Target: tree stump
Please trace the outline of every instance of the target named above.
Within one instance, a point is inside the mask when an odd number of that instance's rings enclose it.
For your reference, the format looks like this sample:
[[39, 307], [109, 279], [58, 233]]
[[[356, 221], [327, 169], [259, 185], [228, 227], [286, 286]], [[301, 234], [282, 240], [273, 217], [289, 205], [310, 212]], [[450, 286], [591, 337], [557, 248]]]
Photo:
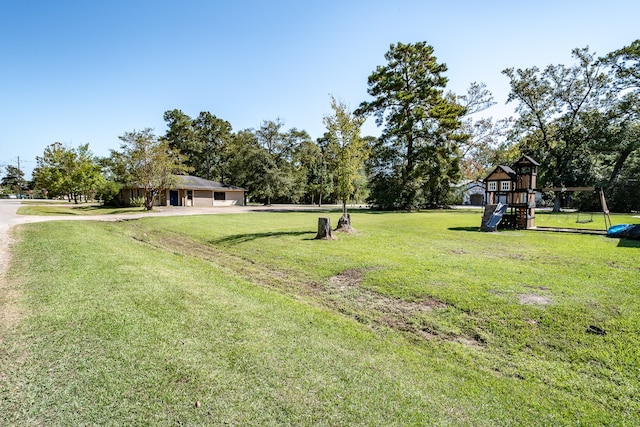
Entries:
[[341, 216], [338, 222], [337, 226], [336, 231], [343, 230], [350, 230], [352, 229], [350, 219], [350, 214], [346, 214]]
[[330, 219], [321, 217], [318, 220], [318, 232], [315, 238], [316, 239], [330, 240], [334, 238], [330, 223]]
[[354, 233], [357, 231], [352, 227], [351, 222], [350, 213], [349, 215], [348, 213], [344, 215], [339, 219], [337, 228], [333, 231], [339, 232], [348, 233]]

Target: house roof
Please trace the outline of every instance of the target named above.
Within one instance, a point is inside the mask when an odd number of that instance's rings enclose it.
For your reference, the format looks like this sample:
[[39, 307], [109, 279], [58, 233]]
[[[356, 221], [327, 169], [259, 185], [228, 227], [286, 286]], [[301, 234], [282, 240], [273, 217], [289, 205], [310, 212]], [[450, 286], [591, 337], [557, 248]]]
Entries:
[[196, 176], [181, 175], [177, 175], [178, 183], [171, 188], [178, 189], [200, 190], [229, 191], [245, 191], [243, 188], [227, 184], [224, 184], [214, 181], [207, 180]]
[[459, 182], [454, 184], [450, 184], [451, 187], [458, 188], [466, 187], [466, 189], [474, 188], [475, 187], [480, 187], [484, 189], [485, 185], [483, 181], [469, 180], [463, 180]]
[[500, 169], [510, 176], [511, 180], [515, 180], [517, 175], [516, 174], [514, 170], [510, 167], [505, 165], [499, 165], [482, 181], [484, 182], [488, 180], [488, 179]]

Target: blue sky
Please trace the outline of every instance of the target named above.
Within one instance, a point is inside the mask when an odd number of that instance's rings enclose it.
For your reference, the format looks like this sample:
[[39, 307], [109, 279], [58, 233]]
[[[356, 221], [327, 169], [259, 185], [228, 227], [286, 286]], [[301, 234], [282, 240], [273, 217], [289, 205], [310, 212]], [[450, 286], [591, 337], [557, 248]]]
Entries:
[[[377, 65], [385, 64], [384, 55], [391, 43], [425, 41], [432, 45], [439, 60], [448, 65], [449, 90], [463, 94], [472, 81], [485, 82], [499, 104], [486, 112], [485, 116], [504, 117], [512, 114], [514, 104], [504, 105], [508, 94], [508, 79], [500, 73], [505, 68], [571, 64], [571, 49], [588, 46], [600, 56], [640, 38], [638, 23], [640, 4], [637, 0], [583, 1], [409, 1], [220, 1], [135, 1], [74, 1], [0, 0], [0, 166], [17, 163], [18, 156], [28, 178], [38, 156], [49, 143], [60, 142], [72, 148], [87, 142], [95, 155], [107, 156], [110, 149], [119, 149], [119, 134], [151, 126], [159, 136], [165, 132], [164, 111], [177, 108], [194, 117], [204, 110], [230, 122], [234, 130], [258, 127], [263, 120], [283, 119], [286, 129], [294, 127], [308, 131], [314, 140], [324, 132], [322, 117], [330, 112], [329, 93], [355, 108], [367, 98], [367, 78]], [[372, 121], [365, 125], [364, 134], [379, 133]]]

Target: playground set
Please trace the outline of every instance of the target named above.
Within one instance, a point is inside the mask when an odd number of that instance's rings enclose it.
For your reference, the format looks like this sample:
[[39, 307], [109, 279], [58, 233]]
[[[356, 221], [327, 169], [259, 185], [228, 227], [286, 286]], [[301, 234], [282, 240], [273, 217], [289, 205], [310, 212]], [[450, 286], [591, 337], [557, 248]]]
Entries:
[[[527, 155], [523, 156], [511, 166], [499, 165], [484, 180], [486, 191], [486, 203], [482, 220], [481, 231], [496, 231], [498, 227], [502, 228], [517, 229], [572, 232], [606, 235], [612, 227], [609, 211], [603, 190], [595, 187], [555, 187], [536, 189], [539, 163]], [[537, 227], [535, 223], [536, 195], [537, 191], [548, 192], [560, 192], [592, 191], [598, 195], [605, 223], [605, 230], [574, 228], [544, 227]], [[576, 223], [585, 223], [593, 221], [593, 214], [578, 214]]]

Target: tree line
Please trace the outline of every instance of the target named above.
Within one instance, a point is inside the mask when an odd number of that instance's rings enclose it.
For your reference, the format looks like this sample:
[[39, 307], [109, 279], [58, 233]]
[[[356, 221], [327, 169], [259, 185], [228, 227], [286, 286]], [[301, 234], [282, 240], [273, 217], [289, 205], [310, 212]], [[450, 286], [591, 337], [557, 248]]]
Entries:
[[[640, 120], [640, 39], [599, 58], [587, 48], [573, 50], [573, 64], [503, 70], [511, 89], [508, 102], [514, 104], [515, 117], [496, 121], [481, 116], [495, 101], [483, 83], [472, 83], [464, 95], [447, 91], [446, 65], [437, 60], [433, 47], [424, 42], [392, 44], [385, 55], [386, 63], [377, 67], [367, 79], [367, 91], [371, 98], [351, 112], [345, 104], [331, 96], [332, 113], [322, 119], [327, 131], [314, 141], [306, 131], [293, 127], [286, 130], [282, 119], [264, 120], [257, 128], [234, 131], [229, 122], [206, 111], [193, 118], [177, 108], [163, 113], [167, 129], [164, 135], [155, 135], [151, 129], [123, 133], [119, 150], [113, 150], [108, 158], [95, 158], [86, 144], [72, 149], [57, 143], [48, 146], [38, 159], [31, 183], [20, 183], [15, 168], [7, 170], [2, 186], [29, 186], [34, 192], [47, 191], [49, 197], [63, 196], [75, 201], [81, 196], [114, 200], [120, 187], [134, 183], [145, 184], [148, 207], [160, 188], [171, 185], [171, 174], [188, 174], [245, 188], [251, 201], [266, 203], [311, 203], [342, 202], [346, 216], [346, 202], [357, 201], [379, 209], [414, 209], [444, 206], [456, 202], [455, 184], [465, 180], [483, 179], [497, 164], [509, 164], [525, 153], [541, 163], [538, 181], [541, 187], [562, 187], [594, 185], [605, 189], [612, 209], [620, 211], [640, 210]], [[377, 137], [359, 135], [365, 118], [373, 116], [382, 133]], [[587, 207], [592, 201], [587, 197], [577, 201]]]

